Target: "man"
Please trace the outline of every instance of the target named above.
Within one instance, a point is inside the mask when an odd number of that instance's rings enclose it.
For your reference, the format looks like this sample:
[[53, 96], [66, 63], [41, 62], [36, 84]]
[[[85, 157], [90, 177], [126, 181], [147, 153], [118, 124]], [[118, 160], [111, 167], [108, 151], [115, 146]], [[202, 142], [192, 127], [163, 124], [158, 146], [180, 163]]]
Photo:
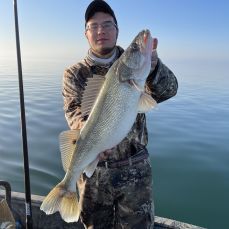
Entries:
[[[115, 147], [100, 154], [100, 161], [92, 177], [88, 178], [83, 174], [78, 184], [82, 206], [81, 219], [86, 228], [153, 228], [154, 220], [154, 207], [152, 193], [152, 178], [151, 167], [148, 153], [146, 147], [148, 139], [145, 114], [138, 114], [135, 122], [130, 132], [122, 142]], [[113, 63], [119, 58], [124, 49], [116, 45], [119, 30], [116, 18], [112, 8], [104, 1], [96, 0], [90, 3], [85, 14], [85, 35], [90, 46], [88, 53], [84, 60], [68, 68], [64, 73], [63, 86], [64, 107], [66, 119], [71, 129], [81, 129], [87, 119], [88, 115], [83, 115], [81, 111], [81, 104], [85, 87], [87, 84], [87, 80], [95, 75], [105, 75]], [[168, 99], [176, 94], [177, 90], [177, 81], [174, 75], [158, 58], [155, 50], [157, 47], [157, 41], [155, 38], [153, 48], [151, 72], [147, 79], [145, 89], [158, 103]]]

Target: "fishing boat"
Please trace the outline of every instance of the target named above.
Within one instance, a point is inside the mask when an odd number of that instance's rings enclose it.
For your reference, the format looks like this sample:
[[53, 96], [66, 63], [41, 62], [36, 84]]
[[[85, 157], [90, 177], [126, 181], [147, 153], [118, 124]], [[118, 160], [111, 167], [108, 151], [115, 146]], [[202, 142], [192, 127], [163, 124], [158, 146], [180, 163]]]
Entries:
[[[47, 215], [42, 211], [40, 210], [40, 206], [45, 196], [35, 195], [32, 194], [31, 197], [32, 208], [33, 228], [46, 229], [74, 229], [84, 229], [83, 225], [79, 222], [75, 223], [67, 223], [61, 219], [61, 217], [58, 212], [51, 215]], [[15, 219], [16, 224], [18, 224], [18, 228], [25, 228], [26, 226], [25, 217], [26, 213], [25, 202], [25, 193], [15, 192], [11, 191], [11, 188], [9, 183], [5, 181], [0, 181], [0, 187], [4, 188], [0, 190], [0, 200], [5, 199]], [[155, 216], [155, 222], [154, 229], [205, 229], [201, 227], [170, 219]], [[0, 224], [0, 228], [2, 228], [1, 223]]]

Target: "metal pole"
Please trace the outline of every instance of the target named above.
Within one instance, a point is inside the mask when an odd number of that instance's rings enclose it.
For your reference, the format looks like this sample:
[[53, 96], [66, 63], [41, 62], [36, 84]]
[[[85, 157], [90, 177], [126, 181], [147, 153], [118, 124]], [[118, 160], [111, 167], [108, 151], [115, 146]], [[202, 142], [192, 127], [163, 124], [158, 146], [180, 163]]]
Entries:
[[21, 131], [23, 144], [23, 148], [24, 168], [24, 175], [25, 195], [25, 202], [26, 222], [26, 228], [28, 229], [33, 229], [32, 218], [31, 195], [30, 186], [29, 165], [28, 155], [27, 138], [26, 128], [25, 109], [24, 102], [23, 81], [22, 73], [21, 56], [20, 45], [19, 34], [18, 21], [17, 4], [17, 0], [13, 0], [14, 4], [15, 27], [16, 39], [17, 56], [18, 68], [19, 89], [20, 99], [21, 120]]

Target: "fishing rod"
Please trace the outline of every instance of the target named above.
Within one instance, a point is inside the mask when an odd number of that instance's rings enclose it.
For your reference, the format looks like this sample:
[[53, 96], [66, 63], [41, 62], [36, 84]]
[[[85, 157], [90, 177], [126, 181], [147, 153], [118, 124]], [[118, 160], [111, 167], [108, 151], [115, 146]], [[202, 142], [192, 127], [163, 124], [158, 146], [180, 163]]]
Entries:
[[24, 169], [24, 175], [25, 195], [25, 202], [26, 222], [26, 227], [27, 229], [31, 229], [33, 228], [32, 217], [31, 196], [30, 185], [29, 166], [28, 153], [27, 138], [26, 125], [25, 112], [24, 99], [23, 82], [22, 71], [21, 58], [20, 43], [19, 34], [18, 17], [17, 4], [17, 0], [13, 0], [14, 6], [15, 27], [16, 39], [17, 58], [18, 68], [18, 72], [19, 88], [20, 100], [21, 120], [21, 130], [23, 146]]

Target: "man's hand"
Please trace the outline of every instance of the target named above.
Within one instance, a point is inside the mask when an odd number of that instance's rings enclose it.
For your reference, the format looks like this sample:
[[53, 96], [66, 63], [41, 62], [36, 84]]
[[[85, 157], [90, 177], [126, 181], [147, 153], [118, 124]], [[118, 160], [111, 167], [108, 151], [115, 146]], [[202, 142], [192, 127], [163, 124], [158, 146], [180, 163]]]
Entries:
[[157, 38], [153, 38], [152, 53], [151, 67], [151, 71], [152, 71], [154, 70], [156, 66], [158, 61], [157, 48], [158, 44], [158, 40]]
[[114, 148], [110, 149], [104, 151], [99, 154], [99, 160], [102, 161], [107, 159], [112, 152], [112, 149]]

